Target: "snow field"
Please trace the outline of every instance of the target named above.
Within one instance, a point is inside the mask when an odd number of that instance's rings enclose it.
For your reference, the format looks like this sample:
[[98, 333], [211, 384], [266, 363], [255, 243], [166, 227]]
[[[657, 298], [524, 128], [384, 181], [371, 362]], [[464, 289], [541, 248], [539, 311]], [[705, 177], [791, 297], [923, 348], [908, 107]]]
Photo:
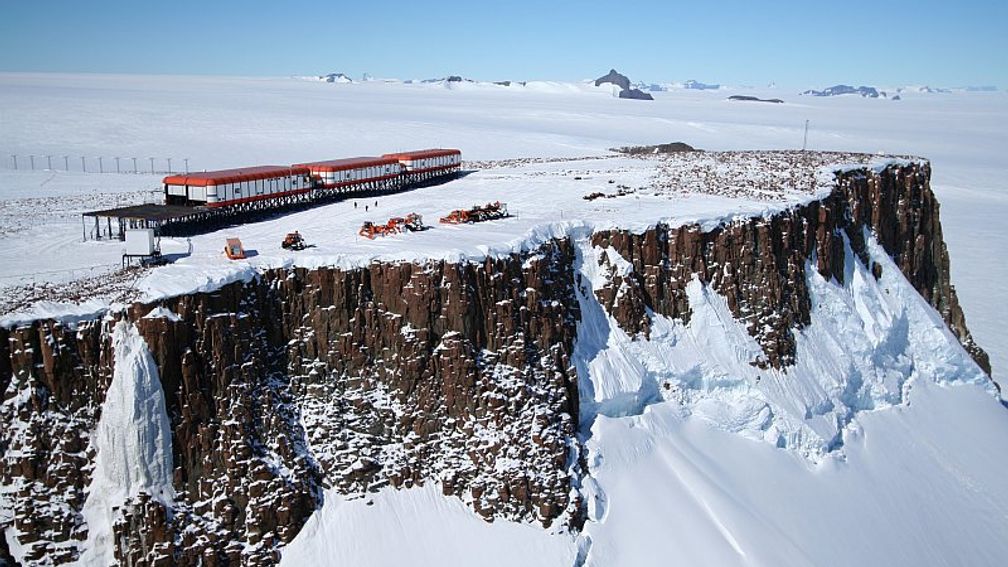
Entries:
[[608, 504], [603, 520], [585, 527], [592, 543], [587, 565], [822, 565], [1001, 565], [1008, 552], [1005, 537], [1008, 499], [1000, 473], [1006, 463], [1005, 410], [984, 391], [973, 386], [949, 387], [922, 380], [913, 387], [910, 405], [863, 414], [856, 438], [846, 445], [846, 460], [829, 459], [815, 466], [789, 452], [746, 439], [687, 416], [673, 403], [654, 404], [639, 416], [616, 419], [600, 416], [594, 427], [589, 450], [602, 453], [593, 459], [592, 473], [605, 488]]
[[576, 552], [571, 535], [552, 535], [538, 527], [501, 520], [486, 523], [456, 498], [442, 496], [438, 486], [432, 482], [422, 487], [402, 490], [384, 489], [366, 499], [346, 500], [333, 490], [326, 491], [324, 508], [314, 514], [292, 543], [285, 548], [281, 565], [297, 566], [304, 565], [330, 566], [347, 565], [368, 565], [376, 567], [410, 565], [477, 565], [488, 566], [541, 565], [573, 565]]

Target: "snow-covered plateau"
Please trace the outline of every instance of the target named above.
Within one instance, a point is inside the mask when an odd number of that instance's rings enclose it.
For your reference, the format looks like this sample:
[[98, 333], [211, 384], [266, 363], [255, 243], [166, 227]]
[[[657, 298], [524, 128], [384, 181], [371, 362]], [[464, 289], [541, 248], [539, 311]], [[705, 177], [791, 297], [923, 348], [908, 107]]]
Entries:
[[[996, 259], [1008, 246], [1005, 148], [1008, 144], [1008, 96], [1001, 92], [903, 93], [902, 100], [789, 96], [777, 88], [655, 91], [655, 101], [625, 100], [589, 83], [405, 83], [253, 78], [0, 74], [0, 316], [0, 420], [0, 559], [22, 564], [271, 563], [290, 565], [1002, 565], [1008, 557], [1008, 411], [996, 388], [1008, 361], [1002, 323], [1008, 316], [1008, 267]], [[352, 199], [160, 244], [175, 261], [164, 267], [119, 271], [122, 243], [85, 240], [80, 212], [156, 199], [167, 158], [192, 170], [305, 161], [437, 146], [462, 148], [468, 173], [446, 183], [366, 200]], [[420, 212], [431, 229], [370, 240], [356, 235], [360, 224]], [[436, 222], [451, 210], [499, 200], [508, 204], [509, 218], [459, 227]], [[609, 148], [677, 140], [706, 151], [632, 157]], [[240, 236], [251, 257], [236, 263], [220, 253], [226, 236]], [[282, 235], [297, 228], [313, 246], [297, 253], [280, 248]], [[726, 100], [738, 93], [785, 99], [774, 106]]]

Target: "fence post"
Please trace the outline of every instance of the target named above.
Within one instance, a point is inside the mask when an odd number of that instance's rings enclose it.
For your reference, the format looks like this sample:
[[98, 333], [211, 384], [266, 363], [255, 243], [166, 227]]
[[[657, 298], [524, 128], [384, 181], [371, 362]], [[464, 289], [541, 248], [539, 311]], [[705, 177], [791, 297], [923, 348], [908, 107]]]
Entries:
[[134, 171], [133, 173], [136, 174], [138, 173], [137, 163], [137, 159], [136, 157], [132, 157], [132, 159]]
[[69, 171], [69, 157], [68, 155], [64, 155], [65, 166], [65, 170], [68, 171]]
[[100, 173], [104, 173], [103, 170], [103, 159], [100, 155], [97, 159], [98, 159], [99, 165], [99, 171]]
[[30, 158], [31, 169], [33, 172], [35, 168], [34, 165], [34, 156], [33, 154], [29, 156]]
[[154, 157], [150, 157], [149, 160], [150, 160], [151, 168], [151, 172], [153, 175], [154, 171]]
[[13, 159], [13, 163], [15, 171], [16, 170], [18, 169], [17, 160], [17, 155], [13, 154], [11, 156]]
[[82, 170], [84, 172], [86, 172], [86, 166], [85, 157], [83, 156], [81, 156]]
[[46, 156], [47, 160], [47, 169], [51, 171], [52, 169], [52, 164], [51, 162], [52, 158], [51, 154]]
[[116, 163], [116, 174], [121, 173], [120, 170], [120, 159], [118, 156], [114, 158]]

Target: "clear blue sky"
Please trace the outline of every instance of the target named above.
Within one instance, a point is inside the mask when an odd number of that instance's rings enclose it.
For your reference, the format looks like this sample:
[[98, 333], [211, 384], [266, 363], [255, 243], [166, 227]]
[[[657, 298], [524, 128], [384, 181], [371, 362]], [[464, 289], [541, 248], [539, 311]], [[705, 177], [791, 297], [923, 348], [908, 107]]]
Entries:
[[356, 78], [366, 72], [378, 77], [425, 78], [457, 74], [485, 80], [568, 79], [596, 78], [613, 66], [636, 81], [696, 80], [731, 84], [821, 86], [841, 82], [863, 84], [1008, 85], [1008, 1], [846, 0], [791, 2], [722, 0], [718, 2], [652, 0], [557, 2], [518, 0], [484, 3], [476, 1], [395, 2], [171, 1], [35, 1], [0, 2], [0, 71], [255, 75], [317, 74], [339, 70]]

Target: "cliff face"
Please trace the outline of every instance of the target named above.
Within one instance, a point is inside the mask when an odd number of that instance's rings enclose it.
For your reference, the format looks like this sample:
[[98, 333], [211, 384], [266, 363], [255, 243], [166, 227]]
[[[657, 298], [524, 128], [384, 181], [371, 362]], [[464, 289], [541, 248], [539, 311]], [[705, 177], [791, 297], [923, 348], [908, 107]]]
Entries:
[[[359, 270], [276, 271], [248, 284], [232, 284], [214, 293], [183, 296], [152, 305], [134, 305], [124, 316], [137, 325], [157, 364], [172, 430], [175, 500], [167, 504], [143, 494], [126, 502], [114, 527], [117, 560], [123, 563], [238, 564], [274, 563], [278, 546], [290, 541], [321, 501], [323, 488], [334, 487], [346, 495], [361, 497], [382, 487], [440, 482], [445, 494], [457, 495], [488, 520], [498, 517], [537, 522], [575, 524], [581, 516], [569, 493], [576, 464], [577, 384], [571, 361], [577, 316], [571, 270], [573, 248], [565, 241], [551, 243], [532, 255], [490, 259], [480, 264], [377, 265]], [[23, 430], [4, 429], [2, 484], [18, 489], [12, 496], [13, 525], [29, 560], [73, 561], [88, 532], [82, 512], [95, 454], [87, 439], [98, 421], [113, 362], [108, 355], [111, 321], [95, 321], [73, 331], [49, 321], [3, 333], [2, 376], [12, 381], [2, 408], [4, 422], [24, 424]]]
[[836, 189], [826, 198], [770, 216], [735, 222], [704, 233], [698, 225], [674, 227], [660, 225], [639, 235], [621, 230], [593, 234], [592, 245], [612, 249], [633, 266], [631, 272], [609, 265], [611, 285], [595, 292], [599, 300], [628, 333], [648, 335], [650, 321], [647, 310], [688, 321], [690, 314], [685, 288], [694, 275], [724, 296], [734, 316], [747, 325], [750, 333], [762, 345], [765, 357], [755, 363], [780, 368], [793, 362], [795, 351], [793, 330], [808, 325], [811, 307], [805, 272], [808, 262], [824, 277], [844, 282], [845, 238], [859, 258], [879, 278], [882, 266], [869, 264], [865, 241], [866, 231], [874, 235], [919, 293], [936, 309], [980, 367], [990, 375], [989, 358], [971, 338], [949, 274], [949, 255], [942, 237], [938, 204], [929, 184], [930, 167], [916, 164], [889, 168], [879, 175], [857, 170], [838, 175]]
[[102, 320], [82, 324], [75, 330], [51, 321], [42, 321], [13, 331], [0, 328], [0, 384], [4, 389], [4, 400], [0, 407], [1, 434], [0, 496], [12, 504], [9, 510], [0, 510], [2, 529], [16, 529], [19, 544], [27, 549], [24, 558], [28, 561], [69, 562], [77, 556], [76, 544], [86, 538], [87, 530], [80, 513], [86, 498], [85, 491], [94, 462], [95, 452], [89, 442], [105, 392], [111, 380], [113, 358], [107, 339], [107, 326]]
[[[569, 240], [557, 240], [529, 253], [471, 263], [375, 264], [363, 269], [275, 270], [249, 283], [133, 307], [110, 318], [69, 326], [46, 320], [0, 333], [0, 417], [5, 425], [0, 436], [0, 529], [15, 537], [26, 561], [72, 562], [89, 532], [83, 511], [97, 452], [92, 438], [113, 373], [112, 327], [117, 317], [135, 324], [156, 362], [172, 434], [173, 500], [138, 494], [123, 503], [113, 527], [116, 559], [122, 564], [270, 564], [322, 501], [324, 488], [362, 499], [379, 488], [438, 482], [446, 495], [456, 495], [485, 519], [506, 518], [578, 530], [586, 512], [575, 490], [582, 472], [576, 432], [579, 403], [573, 352], [580, 314], [575, 291], [574, 247]], [[864, 234], [870, 231], [988, 374], [987, 356], [972, 342], [948, 276], [948, 261], [927, 166], [907, 165], [876, 174], [862, 170], [842, 173], [828, 198], [770, 216], [732, 223], [704, 233], [699, 226], [657, 227], [642, 234], [614, 231], [592, 234], [592, 245], [613, 250], [608, 287], [595, 290], [599, 301], [626, 331], [647, 338], [651, 311], [687, 321], [691, 314], [684, 287], [695, 276], [718, 291], [764, 349], [756, 365], [785, 367], [795, 359], [794, 330], [808, 324], [811, 309], [805, 274], [809, 266], [841, 282], [845, 276], [844, 238], [866, 263]], [[0, 559], [10, 552], [0, 536]]]

